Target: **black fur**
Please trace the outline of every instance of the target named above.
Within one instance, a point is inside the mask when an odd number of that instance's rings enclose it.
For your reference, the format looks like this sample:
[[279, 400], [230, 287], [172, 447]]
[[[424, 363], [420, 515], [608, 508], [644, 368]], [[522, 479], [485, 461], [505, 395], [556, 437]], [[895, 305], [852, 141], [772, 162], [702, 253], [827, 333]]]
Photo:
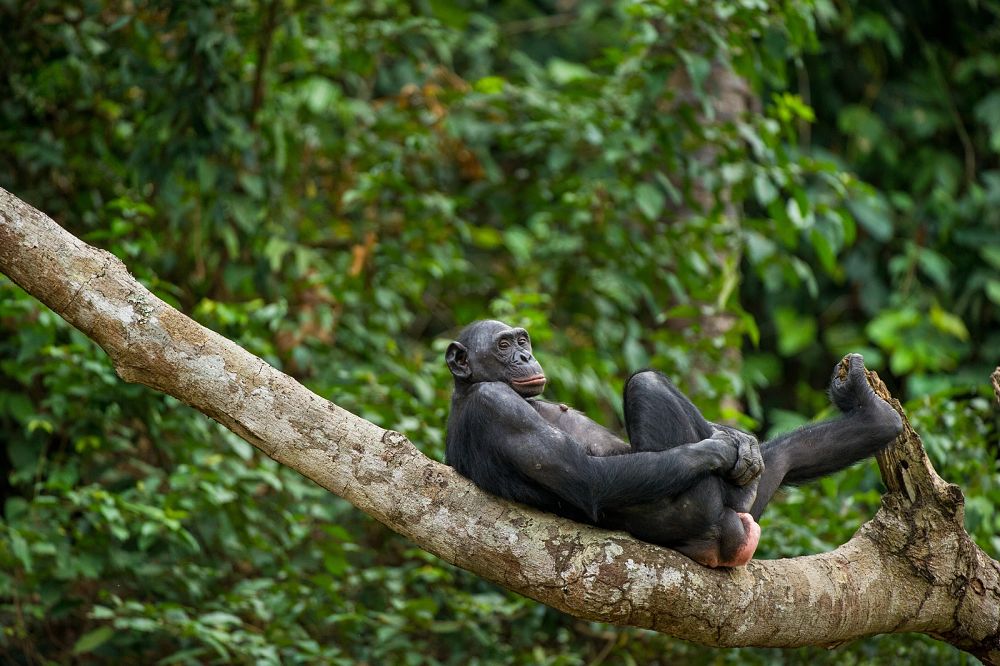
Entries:
[[759, 446], [752, 435], [708, 422], [688, 399], [662, 375], [654, 371], [637, 372], [626, 384], [624, 397], [626, 425], [631, 446], [578, 411], [537, 399], [545, 384], [541, 368], [533, 356], [527, 332], [494, 320], [470, 324], [449, 347], [446, 357], [455, 381], [447, 434], [447, 462], [486, 491], [582, 522], [625, 530], [642, 539], [678, 549], [706, 565], [727, 565], [739, 551], [745, 555], [751, 532], [740, 512], [758, 519], [780, 484], [801, 483], [836, 471], [877, 453], [901, 431], [900, 416], [870, 390], [860, 355], [851, 355], [845, 378], [835, 373], [831, 386], [831, 399], [844, 413], [834, 420], [807, 426]]

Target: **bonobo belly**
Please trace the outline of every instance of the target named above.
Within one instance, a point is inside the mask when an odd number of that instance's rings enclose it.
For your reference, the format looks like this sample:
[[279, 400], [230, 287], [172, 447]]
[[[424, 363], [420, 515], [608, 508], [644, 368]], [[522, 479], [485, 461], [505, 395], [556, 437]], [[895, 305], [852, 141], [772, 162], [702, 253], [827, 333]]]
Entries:
[[717, 476], [713, 475], [704, 479], [688, 491], [674, 498], [620, 509], [606, 517], [602, 525], [616, 529], [623, 529], [639, 539], [675, 549], [708, 566], [741, 566], [751, 558], [759, 540], [759, 528], [748, 513], [756, 494], [757, 480], [744, 487], [738, 487]]

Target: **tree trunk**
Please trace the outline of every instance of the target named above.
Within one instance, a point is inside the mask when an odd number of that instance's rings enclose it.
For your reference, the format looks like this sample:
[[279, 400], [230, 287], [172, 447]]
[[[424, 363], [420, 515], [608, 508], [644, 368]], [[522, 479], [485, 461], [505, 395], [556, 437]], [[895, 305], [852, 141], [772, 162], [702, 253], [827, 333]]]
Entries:
[[[0, 270], [96, 342], [108, 353], [120, 377], [171, 394], [216, 420], [282, 464], [288, 465], [443, 559], [536, 600], [585, 619], [643, 627], [708, 645], [785, 647], [836, 644], [876, 633], [921, 631], [970, 652], [989, 664], [1000, 664], [1000, 565], [976, 546], [963, 529], [963, 493], [937, 476], [910, 426], [878, 461], [888, 489], [879, 512], [846, 543], [830, 553], [775, 561], [754, 561], [744, 568], [712, 570], [699, 565], [672, 550], [643, 543], [623, 534], [582, 525], [489, 496], [447, 467], [425, 457], [401, 434], [381, 429], [318, 396], [248, 352], [176, 311], [139, 284], [115, 256], [81, 242], [41, 213], [0, 188]], [[872, 384], [886, 398], [885, 386], [870, 372]]]

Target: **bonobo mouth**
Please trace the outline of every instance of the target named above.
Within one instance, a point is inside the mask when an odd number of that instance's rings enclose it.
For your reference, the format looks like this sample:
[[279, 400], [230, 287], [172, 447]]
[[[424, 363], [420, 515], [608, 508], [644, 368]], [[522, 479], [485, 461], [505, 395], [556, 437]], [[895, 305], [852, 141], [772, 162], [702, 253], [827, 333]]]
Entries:
[[532, 393], [536, 395], [541, 392], [546, 382], [546, 377], [542, 374], [536, 374], [531, 376], [515, 379], [511, 379], [511, 383], [516, 390], [520, 393]]

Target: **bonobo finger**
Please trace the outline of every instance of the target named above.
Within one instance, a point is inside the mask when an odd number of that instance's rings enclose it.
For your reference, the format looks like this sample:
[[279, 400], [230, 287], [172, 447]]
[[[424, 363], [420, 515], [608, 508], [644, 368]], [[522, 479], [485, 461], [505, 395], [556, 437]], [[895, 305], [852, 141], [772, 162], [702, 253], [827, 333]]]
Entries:
[[845, 384], [857, 378], [859, 373], [863, 373], [864, 369], [863, 357], [859, 354], [853, 353], [848, 355], [834, 368], [834, 381], [838, 384]]
[[849, 381], [854, 382], [861, 382], [861, 385], [867, 385], [867, 379], [865, 373], [865, 367], [863, 357], [859, 354], [855, 353], [849, 355], [849, 370], [848, 368]]

